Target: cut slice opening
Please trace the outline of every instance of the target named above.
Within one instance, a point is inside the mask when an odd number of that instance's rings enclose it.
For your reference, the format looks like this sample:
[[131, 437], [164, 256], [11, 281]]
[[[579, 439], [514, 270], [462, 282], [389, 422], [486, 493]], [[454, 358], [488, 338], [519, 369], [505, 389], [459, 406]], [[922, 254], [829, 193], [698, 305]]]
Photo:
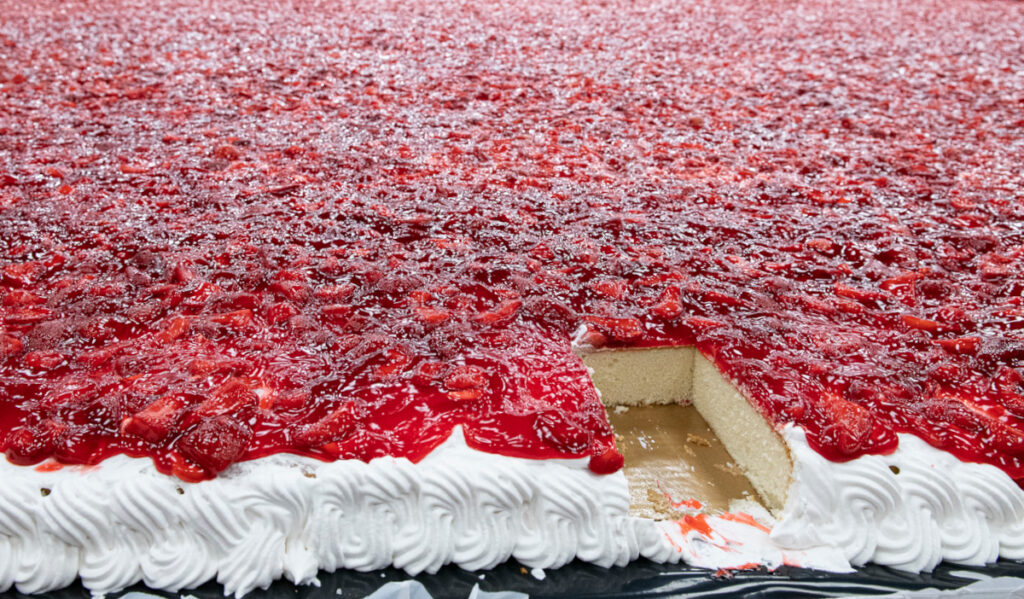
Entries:
[[638, 516], [664, 518], [672, 507], [665, 494], [676, 502], [695, 498], [712, 511], [726, 510], [733, 500], [749, 498], [754, 491], [764, 506], [777, 515], [783, 508], [792, 478], [792, 462], [785, 442], [731, 381], [693, 346], [644, 349], [602, 350], [581, 355], [609, 413], [609, 418], [626, 461], [624, 470], [630, 485], [631, 509]]

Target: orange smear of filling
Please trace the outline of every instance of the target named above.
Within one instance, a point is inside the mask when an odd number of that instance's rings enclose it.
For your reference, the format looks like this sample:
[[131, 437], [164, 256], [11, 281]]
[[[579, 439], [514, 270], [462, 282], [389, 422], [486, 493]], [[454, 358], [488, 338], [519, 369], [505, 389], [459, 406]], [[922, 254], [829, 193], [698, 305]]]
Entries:
[[767, 533], [771, 533], [771, 529], [759, 523], [750, 515], [746, 513], [728, 513], [728, 512], [720, 515], [719, 517], [724, 520], [743, 523], [761, 530]]
[[695, 531], [707, 537], [712, 537], [713, 531], [706, 519], [706, 514], [700, 514], [696, 516], [687, 515], [676, 522], [684, 536], [691, 531]]

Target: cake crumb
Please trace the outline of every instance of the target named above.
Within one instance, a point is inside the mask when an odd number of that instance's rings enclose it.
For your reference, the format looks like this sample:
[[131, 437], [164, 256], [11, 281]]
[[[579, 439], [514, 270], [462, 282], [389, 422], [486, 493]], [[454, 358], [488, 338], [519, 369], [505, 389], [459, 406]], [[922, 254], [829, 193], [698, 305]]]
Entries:
[[525, 574], [524, 575], [529, 573], [527, 569], [525, 567], [521, 567], [520, 570], [521, 574]]
[[546, 574], [544, 570], [540, 568], [533, 568], [530, 572], [533, 577], [538, 580], [543, 580], [546, 578]]
[[704, 447], [711, 447], [711, 442], [705, 438], [700, 436], [689, 433], [687, 436], [687, 442], [693, 444], [698, 445]]

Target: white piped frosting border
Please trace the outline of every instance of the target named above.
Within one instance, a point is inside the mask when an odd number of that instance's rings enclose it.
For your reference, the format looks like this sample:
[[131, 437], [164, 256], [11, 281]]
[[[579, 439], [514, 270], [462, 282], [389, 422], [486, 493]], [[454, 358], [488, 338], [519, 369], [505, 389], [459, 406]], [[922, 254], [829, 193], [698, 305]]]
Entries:
[[0, 462], [0, 592], [13, 587], [28, 594], [62, 588], [81, 576], [84, 586], [96, 593], [114, 592], [140, 581], [153, 588], [175, 590], [194, 587], [215, 577], [228, 594], [241, 595], [283, 576], [300, 584], [315, 583], [318, 570], [344, 568], [367, 571], [394, 565], [410, 573], [433, 572], [450, 562], [468, 569], [488, 569], [513, 557], [530, 567], [556, 568], [576, 558], [604, 566], [623, 565], [641, 556], [665, 562], [674, 558], [654, 522], [628, 517], [629, 492], [622, 472], [601, 477], [587, 470], [587, 460], [533, 460], [507, 457], [471, 450], [457, 428], [452, 437], [418, 464], [396, 458], [326, 462], [284, 454], [236, 464], [213, 480], [190, 485], [156, 472], [150, 460], [115, 456], [95, 468], [67, 467], [52, 473]]
[[769, 534], [731, 519], [709, 517], [710, 537], [677, 525], [628, 516], [629, 490], [622, 472], [599, 477], [586, 469], [587, 460], [533, 460], [507, 457], [470, 450], [459, 431], [418, 464], [397, 458], [328, 462], [285, 454], [237, 464], [214, 480], [190, 485], [159, 473], [149, 460], [116, 456], [93, 468], [67, 467], [51, 473], [0, 462], [0, 591], [42, 592], [67, 586], [78, 576], [93, 593], [114, 592], [140, 581], [151, 587], [173, 591], [197, 586], [215, 577], [229, 594], [241, 595], [283, 576], [299, 584], [317, 584], [317, 571], [344, 568], [366, 571], [393, 565], [410, 573], [434, 572], [449, 562], [473, 570], [490, 568], [513, 557], [532, 568], [556, 568], [576, 558], [603, 566], [622, 565], [641, 556], [664, 562], [683, 560], [705, 567], [730, 567], [753, 562], [775, 567], [784, 563], [841, 571], [869, 561], [912, 571], [929, 570], [942, 560], [981, 565], [1001, 557], [1024, 559], [1024, 493], [1007, 475], [992, 466], [964, 463], [910, 435], [901, 435], [899, 448], [889, 456], [865, 456], [846, 463], [831, 463], [810, 448], [801, 429], [789, 425], [782, 433], [795, 459], [794, 481], [782, 517]]
[[900, 433], [898, 447], [891, 455], [868, 455], [843, 463], [831, 462], [809, 447], [803, 430], [790, 424], [782, 432], [793, 456], [794, 478], [783, 513], [771, 536], [780, 546], [800, 548], [818, 545], [840, 547], [851, 564], [858, 565], [871, 562], [913, 572], [933, 569], [941, 560], [979, 566], [1002, 558], [1024, 559], [1024, 492], [1009, 476], [991, 464], [966, 463], [912, 435]]

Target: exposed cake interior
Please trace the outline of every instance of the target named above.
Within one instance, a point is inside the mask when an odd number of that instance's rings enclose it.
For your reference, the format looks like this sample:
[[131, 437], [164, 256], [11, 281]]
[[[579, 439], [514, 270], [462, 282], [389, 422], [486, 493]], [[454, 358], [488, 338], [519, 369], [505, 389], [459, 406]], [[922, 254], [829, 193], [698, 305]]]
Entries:
[[[583, 355], [584, 362], [592, 371], [593, 380], [610, 412], [609, 416], [618, 434], [625, 437], [619, 441], [627, 458], [627, 475], [630, 479], [633, 510], [645, 516], [658, 511], [656, 503], [650, 501], [651, 486], [660, 475], [672, 475], [664, 466], [664, 452], [679, 448], [678, 459], [696, 458], [695, 446], [713, 447], [720, 442], [761, 498], [765, 506], [777, 514], [783, 508], [792, 478], [792, 463], [786, 446], [781, 437], [745, 398], [741, 392], [705, 357], [693, 347], [597, 351]], [[654, 456], [646, 458], [655, 472], [640, 465], [630, 466], [631, 447], [641, 443], [635, 439], [644, 416], [635, 414], [627, 420], [620, 407], [664, 406], [674, 404], [692, 406], [715, 435], [699, 435], [700, 424], [693, 415], [671, 411], [659, 411], [645, 418], [650, 422], [647, 434], [664, 435], [670, 440]], [[701, 501], [714, 504], [728, 497], [743, 493], [742, 483], [731, 480], [728, 464], [720, 462], [708, 469], [702, 466], [692, 466], [693, 477], [712, 475], [712, 485], [700, 485]], [[721, 455], [702, 450], [705, 459], [715, 459]]]

